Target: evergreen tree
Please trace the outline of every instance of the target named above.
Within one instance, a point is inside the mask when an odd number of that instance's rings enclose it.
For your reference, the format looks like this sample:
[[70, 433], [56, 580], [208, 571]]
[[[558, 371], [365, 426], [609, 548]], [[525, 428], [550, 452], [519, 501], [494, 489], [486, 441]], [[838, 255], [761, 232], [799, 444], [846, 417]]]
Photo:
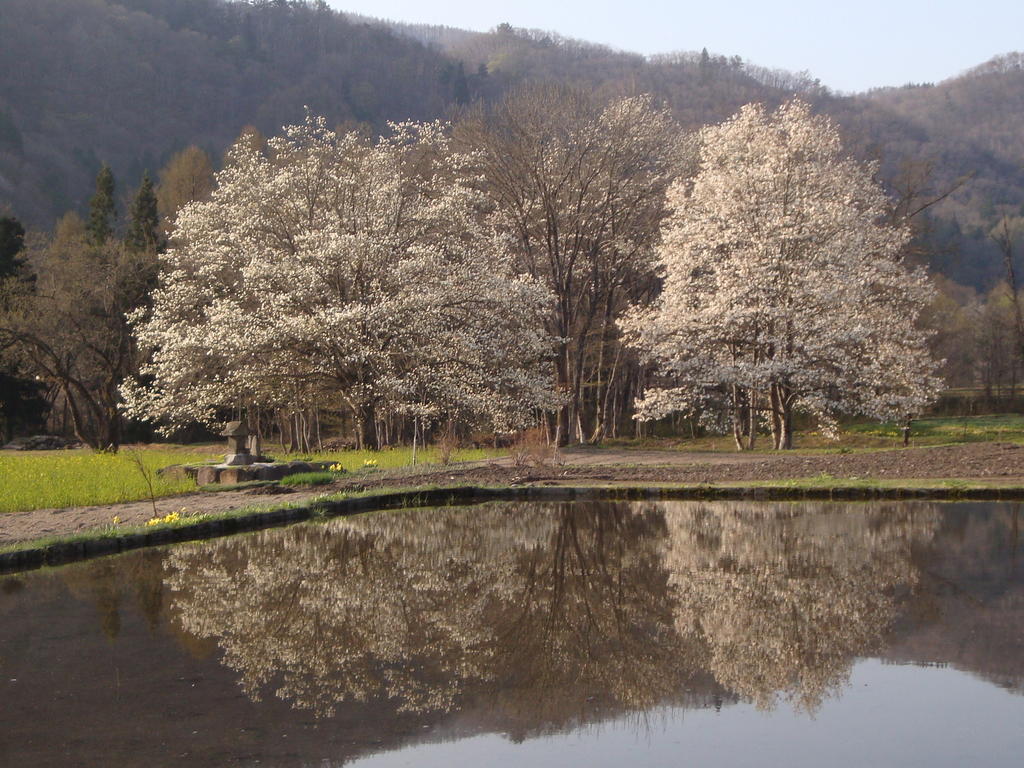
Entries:
[[128, 247], [137, 250], [158, 250], [162, 244], [159, 229], [159, 218], [155, 190], [147, 171], [143, 176], [140, 187], [131, 205], [129, 225], [125, 240]]
[[23, 264], [23, 260], [17, 257], [24, 247], [24, 239], [25, 231], [22, 225], [16, 218], [10, 216], [0, 217], [0, 279], [14, 275]]
[[[41, 386], [31, 379], [22, 377], [13, 361], [5, 357], [4, 350], [0, 347], [0, 445], [4, 444], [19, 431], [40, 430], [47, 404], [41, 396]], [[0, 217], [0, 281], [17, 275], [25, 263], [19, 256], [24, 247], [25, 229], [14, 216]], [[7, 311], [9, 298], [0, 288], [0, 311]]]
[[96, 178], [96, 191], [90, 202], [90, 213], [87, 228], [89, 242], [93, 245], [98, 246], [103, 245], [113, 233], [113, 224], [117, 216], [114, 196], [115, 186], [113, 174], [109, 166], [104, 164]]
[[708, 82], [710, 78], [710, 56], [706, 46], [701, 52], [699, 62], [699, 71], [700, 81], [703, 85]]

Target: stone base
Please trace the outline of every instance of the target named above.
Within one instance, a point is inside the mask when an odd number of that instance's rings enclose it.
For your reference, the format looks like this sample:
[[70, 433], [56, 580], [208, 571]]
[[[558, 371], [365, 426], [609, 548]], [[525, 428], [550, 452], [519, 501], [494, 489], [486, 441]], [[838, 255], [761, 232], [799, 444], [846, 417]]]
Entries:
[[230, 466], [221, 469], [219, 474], [218, 483], [224, 485], [231, 485], [253, 481], [257, 479], [255, 470], [246, 467], [236, 466]]
[[197, 471], [196, 479], [197, 485], [202, 486], [218, 483], [221, 469], [215, 466], [201, 466]]
[[253, 457], [249, 452], [243, 453], [229, 454], [225, 457], [224, 466], [247, 466], [254, 463]]
[[246, 465], [237, 464], [203, 465], [195, 467], [188, 467], [184, 469], [195, 470], [196, 481], [199, 486], [215, 484], [236, 484], [255, 480], [268, 481], [277, 481], [292, 474], [315, 471], [326, 471], [331, 466], [331, 462], [313, 462], [293, 461], [288, 463], [272, 462], [254, 462], [251, 454], [243, 454], [251, 460]]

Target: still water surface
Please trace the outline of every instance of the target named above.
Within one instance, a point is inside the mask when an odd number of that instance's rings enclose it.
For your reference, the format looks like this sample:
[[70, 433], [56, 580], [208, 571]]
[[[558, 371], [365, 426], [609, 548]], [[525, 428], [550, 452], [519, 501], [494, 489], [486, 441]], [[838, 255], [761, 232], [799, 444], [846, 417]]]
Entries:
[[1024, 547], [1020, 504], [801, 504], [663, 502], [659, 503], [512, 503], [385, 512], [125, 555], [45, 572], [0, 578], [0, 765], [93, 766], [444, 766], [456, 765], [719, 766], [1021, 766], [1024, 762]]

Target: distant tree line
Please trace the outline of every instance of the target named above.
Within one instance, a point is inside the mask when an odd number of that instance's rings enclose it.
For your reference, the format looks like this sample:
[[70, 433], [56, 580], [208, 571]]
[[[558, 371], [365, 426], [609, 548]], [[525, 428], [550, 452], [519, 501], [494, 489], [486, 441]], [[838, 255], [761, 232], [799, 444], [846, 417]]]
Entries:
[[28, 227], [49, 228], [67, 210], [86, 210], [89, 184], [105, 160], [119, 178], [139, 179], [144, 169], [160, 167], [183, 146], [194, 142], [215, 155], [223, 151], [248, 123], [271, 135], [282, 125], [299, 121], [307, 104], [333, 124], [383, 131], [388, 120], [445, 118], [469, 103], [495, 104], [524, 82], [565, 84], [590, 90], [603, 100], [647, 93], [668, 106], [680, 126], [689, 131], [726, 118], [744, 104], [758, 101], [774, 107], [796, 93], [839, 120], [847, 146], [860, 157], [880, 159], [880, 176], [887, 184], [898, 178], [907, 160], [931, 163], [936, 186], [944, 189], [969, 174], [973, 180], [929, 211], [933, 266], [960, 283], [988, 291], [1002, 276], [1001, 256], [987, 237], [1004, 215], [1019, 216], [1024, 183], [1019, 122], [1024, 73], [1010, 53], [947, 82], [843, 96], [832, 94], [809, 74], [767, 69], [732, 55], [706, 51], [670, 53], [647, 58], [543, 31], [500, 25], [488, 33], [385, 22], [342, 13], [313, 1], [167, 0], [6, 0], [0, 20], [0, 70], [12, 74], [0, 81], [0, 198]]

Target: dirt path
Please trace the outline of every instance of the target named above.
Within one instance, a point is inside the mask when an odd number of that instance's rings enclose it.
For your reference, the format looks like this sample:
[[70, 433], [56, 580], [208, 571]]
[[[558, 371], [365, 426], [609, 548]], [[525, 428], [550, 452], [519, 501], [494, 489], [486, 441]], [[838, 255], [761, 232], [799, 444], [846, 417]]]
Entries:
[[[303, 502], [323, 493], [388, 486], [409, 486], [450, 483], [470, 484], [553, 483], [584, 485], [590, 483], [627, 483], [631, 484], [757, 482], [816, 476], [825, 473], [836, 478], [920, 479], [951, 478], [1024, 486], [1024, 446], [1007, 443], [977, 443], [960, 445], [847, 454], [761, 454], [693, 453], [669, 450], [571, 449], [563, 451], [558, 461], [538, 466], [517, 467], [508, 459], [426, 468], [422, 471], [356, 473], [326, 488], [269, 495], [265, 489], [188, 494], [156, 500], [156, 514], [162, 516], [175, 511], [186, 513], [214, 513], [255, 506], [271, 507], [286, 502]], [[155, 515], [151, 501], [35, 511], [0, 514], [0, 543], [76, 533], [113, 524], [115, 516], [121, 524], [140, 525]]]
[[[115, 524], [115, 516], [121, 525], [141, 525], [154, 516], [154, 504], [146, 501], [57, 509], [44, 509], [0, 514], [0, 542], [16, 541], [71, 534]], [[301, 502], [321, 493], [323, 489], [278, 495], [255, 495], [254, 490], [227, 491], [212, 493], [196, 492], [159, 499], [155, 502], [156, 516], [164, 516], [172, 512], [191, 513], [215, 513], [256, 506], [274, 507], [285, 501]]]

